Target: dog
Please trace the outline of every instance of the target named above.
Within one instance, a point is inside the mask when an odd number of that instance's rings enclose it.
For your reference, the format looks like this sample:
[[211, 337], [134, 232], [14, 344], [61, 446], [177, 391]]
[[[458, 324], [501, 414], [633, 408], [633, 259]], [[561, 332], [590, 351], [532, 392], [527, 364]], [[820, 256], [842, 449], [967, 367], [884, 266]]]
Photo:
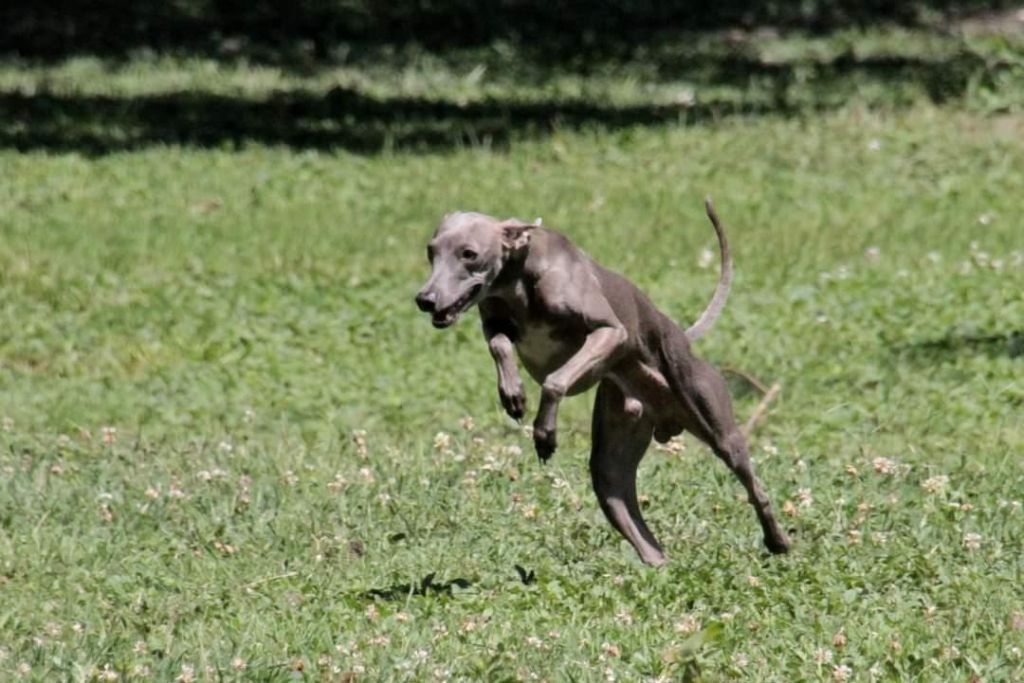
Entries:
[[473, 211], [446, 214], [426, 248], [432, 274], [414, 299], [420, 310], [430, 314], [434, 328], [447, 328], [472, 306], [478, 306], [484, 335], [496, 367], [499, 399], [506, 413], [518, 422], [526, 414], [526, 397], [513, 352], [542, 388], [532, 436], [539, 458], [546, 463], [557, 447], [557, 412], [562, 399], [597, 386], [592, 422], [591, 476], [594, 491], [607, 520], [632, 544], [642, 561], [655, 567], [666, 563], [664, 551], [642, 518], [636, 494], [636, 471], [652, 439], [662, 443], [686, 430], [702, 441], [738, 476], [758, 517], [768, 551], [786, 553], [791, 543], [777, 521], [770, 502], [752, 467], [745, 438], [737, 426], [724, 379], [714, 368], [694, 355], [690, 344], [708, 331], [724, 307], [731, 286], [732, 261], [725, 233], [709, 197], [704, 205], [719, 242], [721, 263], [719, 280], [711, 300], [696, 322], [684, 331], [654, 306], [647, 296], [623, 276], [602, 267], [555, 230], [514, 219], [502, 220]]

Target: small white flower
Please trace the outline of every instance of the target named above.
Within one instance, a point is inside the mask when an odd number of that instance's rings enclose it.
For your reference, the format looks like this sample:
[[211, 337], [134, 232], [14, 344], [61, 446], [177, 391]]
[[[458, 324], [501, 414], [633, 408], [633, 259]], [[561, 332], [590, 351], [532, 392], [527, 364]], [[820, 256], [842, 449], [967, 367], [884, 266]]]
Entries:
[[5, 432], [9, 432], [13, 431], [14, 426], [14, 422], [12, 418], [5, 416], [0, 421], [0, 428]]
[[870, 246], [865, 251], [865, 257], [869, 260], [878, 260], [880, 257], [880, 248], [876, 246]]
[[970, 551], [978, 550], [981, 546], [982, 542], [982, 537], [980, 534], [971, 532], [964, 535], [963, 540], [964, 548]]
[[444, 451], [449, 449], [451, 444], [451, 436], [445, 432], [441, 431], [435, 435], [433, 443], [434, 449], [438, 451]]
[[356, 451], [359, 456], [364, 458], [368, 456], [367, 431], [359, 429], [361, 430], [353, 430], [352, 439], [356, 449]]
[[797, 498], [799, 502], [799, 506], [803, 508], [810, 508], [813, 503], [813, 499], [811, 491], [809, 488], [798, 488]]
[[833, 668], [832, 675], [832, 679], [835, 681], [845, 681], [849, 679], [852, 674], [852, 669], [844, 663]]
[[896, 473], [898, 464], [896, 461], [885, 457], [875, 457], [872, 462], [874, 468], [876, 472], [889, 475]]
[[702, 269], [706, 269], [711, 266], [714, 260], [714, 253], [709, 249], [705, 248], [700, 253], [697, 262], [697, 266]]
[[978, 223], [984, 226], [986, 226], [992, 223], [995, 217], [991, 212], [986, 212], [978, 216]]
[[239, 656], [236, 656], [231, 663], [233, 669], [237, 671], [243, 671], [247, 669], [247, 661]]
[[102, 439], [103, 445], [111, 445], [116, 442], [117, 436], [117, 428], [112, 426], [105, 426], [101, 428]]
[[666, 444], [655, 443], [655, 449], [663, 451], [673, 454], [679, 454], [685, 450], [685, 443], [681, 436], [672, 437]]
[[674, 628], [676, 632], [684, 634], [694, 633], [700, 629], [700, 623], [697, 617], [691, 613], [683, 616], [680, 620], [675, 623]]
[[949, 477], [945, 475], [935, 475], [925, 480], [921, 485], [924, 490], [932, 494], [937, 493], [945, 489], [948, 485], [949, 481]]
[[814, 658], [815, 662], [819, 664], [824, 664], [831, 663], [833, 658], [833, 654], [831, 650], [824, 648], [819, 648], [815, 653]]
[[877, 151], [881, 149], [882, 145], [881, 141], [876, 138], [872, 138], [868, 143], [866, 148], [870, 151]]
[[230, 454], [234, 449], [233, 445], [230, 441], [224, 440], [218, 444], [218, 448], [222, 453], [226, 454]]

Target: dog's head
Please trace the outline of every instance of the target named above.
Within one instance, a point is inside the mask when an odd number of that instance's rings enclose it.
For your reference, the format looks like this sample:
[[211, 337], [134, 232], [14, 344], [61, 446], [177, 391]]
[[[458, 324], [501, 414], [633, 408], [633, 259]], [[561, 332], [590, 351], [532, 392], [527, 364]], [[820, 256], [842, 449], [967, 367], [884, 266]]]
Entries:
[[538, 226], [513, 219], [502, 221], [487, 215], [473, 212], [455, 212], [445, 216], [427, 246], [427, 255], [432, 267], [431, 275], [415, 299], [420, 310], [431, 314], [432, 324], [439, 329], [453, 325], [462, 313], [483, 299], [510, 260], [521, 258], [528, 248], [532, 230]]

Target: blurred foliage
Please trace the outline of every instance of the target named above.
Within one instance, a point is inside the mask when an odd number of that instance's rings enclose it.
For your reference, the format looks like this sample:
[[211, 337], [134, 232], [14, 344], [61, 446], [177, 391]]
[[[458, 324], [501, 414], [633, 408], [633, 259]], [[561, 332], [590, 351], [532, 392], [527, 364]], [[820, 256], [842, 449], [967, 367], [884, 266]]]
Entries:
[[539, 56], [556, 58], [571, 53], [616, 53], [662, 29], [698, 30], [769, 25], [818, 31], [881, 23], [914, 24], [944, 16], [1000, 9], [1010, 4], [1003, 0], [919, 0], [915, 2], [888, 2], [884, 0], [724, 0], [712, 3], [695, 0], [570, 1], [556, 3], [543, 0], [403, 0], [386, 2], [379, 0], [170, 0], [163, 2], [124, 0], [98, 0], [88, 3], [66, 0], [41, 3], [30, 0], [6, 0], [0, 9], [0, 51], [28, 57], [58, 58], [76, 54], [121, 55], [141, 48], [232, 55], [240, 53], [259, 59], [286, 59], [296, 51], [326, 59], [340, 43], [352, 42], [400, 44], [415, 43], [431, 48], [467, 47], [503, 39], [534, 48]]

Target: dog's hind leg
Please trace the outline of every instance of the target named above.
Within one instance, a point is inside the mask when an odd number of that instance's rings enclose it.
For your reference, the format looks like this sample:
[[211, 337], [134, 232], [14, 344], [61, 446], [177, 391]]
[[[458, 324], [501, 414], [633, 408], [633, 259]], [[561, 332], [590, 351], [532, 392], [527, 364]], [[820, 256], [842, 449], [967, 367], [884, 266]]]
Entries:
[[644, 521], [639, 508], [636, 491], [636, 475], [639, 464], [652, 439], [653, 427], [651, 419], [643, 414], [643, 409], [635, 399], [627, 399], [619, 388], [609, 379], [605, 379], [598, 386], [593, 413], [592, 434], [592, 449], [590, 463], [593, 487], [601, 507], [608, 520], [633, 546], [644, 562], [650, 565], [659, 566], [665, 563], [665, 554]]
[[791, 542], [776, 520], [770, 501], [754, 471], [749, 455], [746, 439], [737, 427], [726, 385], [721, 375], [709, 364], [693, 356], [686, 348], [686, 353], [666, 354], [667, 366], [665, 370], [670, 373], [669, 383], [683, 407], [686, 429], [710, 446], [714, 453], [732, 470], [744, 487], [762, 528], [766, 547], [773, 553], [786, 553]]

